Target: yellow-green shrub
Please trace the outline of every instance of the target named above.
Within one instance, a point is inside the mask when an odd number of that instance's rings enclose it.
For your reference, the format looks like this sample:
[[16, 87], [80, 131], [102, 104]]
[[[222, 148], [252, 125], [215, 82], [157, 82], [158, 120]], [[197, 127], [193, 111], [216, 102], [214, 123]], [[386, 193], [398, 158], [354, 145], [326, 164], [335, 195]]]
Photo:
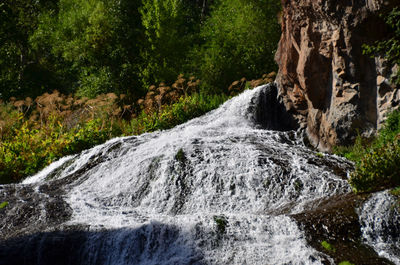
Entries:
[[95, 119], [69, 130], [66, 130], [56, 118], [52, 118], [45, 126], [39, 130], [29, 127], [29, 123], [25, 122], [21, 127], [15, 130], [13, 137], [1, 142], [0, 143], [0, 183], [6, 183], [18, 181], [22, 178], [35, 173], [55, 160], [63, 156], [75, 153], [101, 143], [105, 141], [111, 137], [108, 127], [102, 127], [102, 121], [99, 119]]

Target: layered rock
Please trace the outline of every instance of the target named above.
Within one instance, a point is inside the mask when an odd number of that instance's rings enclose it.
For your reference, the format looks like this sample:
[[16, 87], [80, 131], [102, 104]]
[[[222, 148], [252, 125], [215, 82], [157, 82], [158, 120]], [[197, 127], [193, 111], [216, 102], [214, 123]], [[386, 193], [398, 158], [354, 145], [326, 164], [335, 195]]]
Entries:
[[388, 30], [380, 14], [390, 11], [395, 6], [400, 4], [400, 0], [341, 0], [337, 1], [329, 0], [302, 0], [296, 1], [282, 0], [282, 35], [276, 55], [276, 60], [279, 66], [277, 81], [279, 88], [279, 93], [288, 111], [294, 115], [302, 127], [305, 128], [312, 144], [322, 150], [329, 150], [335, 145], [339, 144], [343, 145], [351, 143], [358, 134], [369, 136], [375, 133], [380, 127], [387, 113], [393, 109], [398, 107], [400, 102], [400, 89], [390, 83], [390, 78], [397, 70], [382, 58], [371, 58], [362, 54], [362, 44], [371, 44], [375, 41], [384, 38]]

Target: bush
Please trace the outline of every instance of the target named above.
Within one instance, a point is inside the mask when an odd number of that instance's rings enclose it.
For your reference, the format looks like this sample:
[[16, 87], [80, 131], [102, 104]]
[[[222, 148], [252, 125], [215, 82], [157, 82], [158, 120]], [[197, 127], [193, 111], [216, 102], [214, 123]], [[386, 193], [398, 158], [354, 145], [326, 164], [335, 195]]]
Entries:
[[39, 130], [31, 127], [30, 123], [26, 122], [19, 128], [14, 130], [13, 137], [1, 142], [0, 143], [0, 183], [6, 183], [18, 181], [22, 178], [35, 173], [57, 159], [63, 156], [76, 153], [80, 151], [101, 143], [110, 138], [109, 129], [103, 127], [101, 119], [95, 119], [80, 125], [70, 130], [66, 130], [58, 119], [54, 116], [49, 119], [46, 125]]
[[400, 185], [400, 140], [396, 140], [392, 143], [388, 143], [381, 147], [373, 147], [369, 150], [366, 153], [362, 159], [356, 163], [356, 167], [355, 172], [351, 174], [350, 183], [356, 192], [367, 192], [379, 190]]
[[363, 143], [361, 137], [358, 137], [354, 146], [346, 148], [338, 148], [336, 149], [342, 152], [340, 154], [356, 162], [356, 166], [355, 170], [351, 175], [349, 181], [355, 192], [370, 192], [398, 186], [400, 183], [400, 111], [398, 110], [391, 113], [388, 117], [383, 128], [379, 132], [377, 138], [372, 141], [367, 141]]
[[341, 156], [353, 161], [359, 161], [365, 154], [366, 149], [370, 147], [371, 143], [374, 139], [367, 138], [361, 137], [363, 136], [358, 135], [355, 140], [355, 141], [353, 145], [345, 146], [335, 146], [333, 149], [334, 153]]
[[379, 134], [378, 142], [381, 144], [385, 144], [393, 141], [400, 133], [400, 109], [389, 114], [382, 129]]
[[150, 132], [158, 130], [162, 130], [171, 128], [186, 121], [204, 114], [209, 111], [216, 108], [229, 98], [225, 95], [211, 95], [199, 93], [196, 93], [190, 96], [181, 97], [178, 102], [171, 105], [164, 106], [159, 112], [147, 113], [143, 111], [137, 118], [132, 120], [131, 124], [132, 128], [132, 133], [139, 134], [146, 132]]

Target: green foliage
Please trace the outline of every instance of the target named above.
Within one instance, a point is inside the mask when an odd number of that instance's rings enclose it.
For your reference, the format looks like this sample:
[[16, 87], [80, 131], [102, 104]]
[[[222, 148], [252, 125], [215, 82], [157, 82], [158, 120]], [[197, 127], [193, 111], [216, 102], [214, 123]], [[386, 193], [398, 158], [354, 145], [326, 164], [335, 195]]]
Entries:
[[358, 135], [355, 140], [354, 144], [353, 145], [345, 146], [335, 146], [333, 150], [335, 154], [342, 156], [350, 160], [354, 161], [358, 161], [362, 159], [362, 158], [365, 154], [366, 149], [370, 147], [372, 139], [363, 138], [362, 136]]
[[[51, 94], [47, 93], [35, 99], [36, 107], [32, 105], [33, 100], [28, 98], [24, 101], [13, 102], [19, 109], [8, 103], [0, 103], [0, 183], [18, 182], [23, 178], [37, 172], [55, 160], [67, 155], [76, 153], [104, 142], [113, 137], [123, 135], [139, 134], [156, 130], [167, 129], [203, 114], [217, 107], [228, 98], [224, 95], [210, 95], [202, 93], [195, 93], [189, 96], [183, 96], [176, 102], [169, 105], [163, 105], [159, 111], [143, 112], [137, 117], [129, 121], [123, 119], [123, 111], [121, 107], [120, 97], [113, 94], [102, 95], [90, 100], [85, 100], [62, 95], [55, 91]], [[176, 156], [177, 161], [184, 162], [186, 158], [183, 150], [179, 150]]]
[[75, 153], [101, 143], [110, 138], [109, 129], [104, 129], [101, 119], [95, 119], [80, 125], [70, 130], [66, 130], [60, 122], [53, 116], [44, 128], [40, 130], [30, 127], [27, 121], [20, 128], [16, 128], [12, 134], [14, 136], [0, 142], [0, 183], [5, 183], [17, 181], [24, 177], [35, 173], [55, 160], [63, 156]]
[[336, 250], [331, 244], [326, 241], [322, 241], [321, 244], [322, 247], [326, 250], [330, 252], [335, 252]]
[[0, 205], [0, 209], [2, 209], [9, 205], [9, 204], [6, 200], [4, 203], [3, 201]]
[[63, 62], [64, 69], [58, 69], [61, 74], [66, 79], [74, 86], [73, 90], [78, 92], [80, 96], [94, 97], [100, 94], [109, 92], [141, 94], [141, 89], [138, 82], [140, 40], [143, 34], [142, 26], [140, 22], [138, 9], [142, 1], [116, 0], [111, 1], [97, 0], [59, 0], [59, 11], [52, 10], [43, 13], [39, 16], [40, 22], [37, 29], [30, 38], [32, 44], [44, 53], [44, 50], [52, 50], [50, 55]]
[[146, 86], [156, 83], [165, 82], [173, 82], [175, 78], [179, 73], [184, 72], [188, 57], [187, 54], [198, 36], [199, 21], [199, 17], [193, 16], [191, 10], [196, 9], [191, 1], [185, 2], [182, 0], [166, 0], [162, 1], [154, 0], [143, 0], [143, 6], [140, 10], [142, 21], [145, 31], [146, 41], [141, 53], [144, 63], [141, 69], [141, 76], [143, 84]]
[[111, 72], [108, 67], [102, 67], [95, 70], [86, 68], [82, 72], [80, 76], [80, 85], [77, 91], [77, 95], [83, 97], [95, 98], [98, 95], [106, 93], [113, 90], [113, 83], [112, 76]]
[[[231, 82], [245, 76], [250, 79], [257, 77], [276, 68], [273, 57], [280, 34], [280, 29], [276, 18], [280, 8], [280, 0], [228, 0], [206, 1], [178, 0], [55, 0], [44, 1], [24, 0], [5, 0], [0, 5], [0, 13], [2, 18], [0, 22], [0, 98], [7, 99], [13, 96], [19, 98], [28, 96], [32, 97], [57, 89], [63, 93], [72, 93], [87, 97], [93, 98], [102, 93], [114, 92], [118, 94], [122, 93], [136, 99], [142, 96], [149, 85], [162, 82], [171, 83], [179, 73], [192, 74], [204, 81], [204, 87], [211, 89], [227, 87]], [[209, 7], [212, 2], [212, 13]]]
[[274, 60], [274, 55], [280, 35], [280, 27], [277, 20], [277, 16], [280, 10], [280, 1], [276, 0], [264, 0], [260, 1], [256, 0], [218, 0], [214, 2], [210, 16], [205, 23], [201, 30], [201, 35], [205, 42], [203, 45], [196, 47], [192, 53], [192, 69], [201, 79], [207, 88], [219, 89], [227, 87], [233, 80], [237, 80], [244, 76], [248, 78], [254, 78], [268, 72], [274, 71], [276, 67]]
[[373, 191], [395, 186], [400, 185], [400, 140], [396, 140], [392, 143], [388, 143], [381, 147], [373, 147], [369, 149], [361, 159], [362, 160], [356, 162], [356, 169], [349, 181], [353, 188], [357, 192], [366, 192]]
[[399, 186], [395, 188], [390, 191], [391, 194], [400, 198], [400, 186]]
[[[375, 42], [375, 45], [363, 45], [363, 53], [369, 55], [379, 54], [383, 54], [391, 63], [400, 65], [400, 8], [396, 7], [387, 14], [383, 15], [386, 23], [390, 28], [390, 33], [389, 37], [383, 40]], [[400, 84], [400, 71], [399, 69], [392, 81], [397, 84]]]
[[378, 142], [382, 145], [392, 142], [400, 133], [400, 110], [397, 110], [388, 115], [388, 116], [382, 129], [379, 133]]
[[372, 140], [364, 140], [360, 137], [357, 138], [354, 146], [342, 148], [336, 148], [336, 152], [356, 162], [356, 166], [355, 171], [351, 174], [349, 182], [352, 186], [355, 192], [370, 192], [400, 185], [400, 137], [400, 111], [395, 111], [389, 115], [384, 125], [377, 138]]
[[211, 110], [216, 108], [226, 100], [228, 96], [222, 95], [210, 95], [202, 93], [197, 93], [186, 97], [181, 97], [178, 102], [172, 105], [166, 106], [158, 112], [148, 114], [143, 112], [135, 119], [131, 121], [132, 127], [132, 133], [139, 134], [146, 132], [152, 132], [152, 131], [168, 129], [191, 119], [199, 116]]
[[29, 37], [33, 32], [37, 26], [39, 14], [45, 10], [54, 8], [56, 1], [12, 0], [5, 0], [0, 2], [0, 94], [0, 98], [7, 99], [10, 97], [23, 94], [25, 96], [34, 96], [42, 93], [44, 88], [54, 84], [54, 80], [50, 71], [40, 62], [40, 58], [29, 42]]

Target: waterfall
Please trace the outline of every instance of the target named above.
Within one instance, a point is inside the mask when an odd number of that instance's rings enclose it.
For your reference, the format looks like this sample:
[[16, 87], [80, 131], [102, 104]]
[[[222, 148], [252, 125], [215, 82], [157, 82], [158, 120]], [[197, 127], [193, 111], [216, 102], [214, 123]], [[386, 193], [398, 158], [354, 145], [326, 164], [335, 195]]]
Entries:
[[[230, 100], [212, 112], [169, 130], [135, 136], [116, 138], [79, 154], [63, 158], [36, 175], [28, 178], [20, 184], [0, 186], [0, 200], [9, 200], [10, 208], [0, 212], [5, 218], [0, 223], [0, 236], [6, 244], [0, 245], [0, 264], [327, 264], [335, 262], [332, 258], [309, 245], [305, 233], [292, 216], [319, 206], [319, 201], [347, 194], [351, 191], [346, 179], [346, 173], [352, 165], [344, 159], [335, 156], [319, 154], [305, 147], [301, 131], [278, 131], [288, 128], [280, 113], [259, 114], [268, 110], [265, 106], [276, 94], [276, 89], [272, 84], [249, 90]], [[14, 218], [29, 208], [22, 221]], [[374, 221], [367, 217], [360, 217], [363, 223]], [[395, 255], [387, 257], [397, 263]], [[18, 255], [22, 251], [26, 254], [25, 258]], [[279, 128], [279, 119], [285, 125]], [[9, 260], [2, 263], [4, 256]]]
[[396, 264], [400, 264], [400, 204], [399, 199], [397, 199], [387, 191], [383, 191], [373, 195], [362, 207], [360, 210], [360, 222], [362, 225], [362, 236], [364, 241], [373, 248], [378, 254], [387, 258]]

